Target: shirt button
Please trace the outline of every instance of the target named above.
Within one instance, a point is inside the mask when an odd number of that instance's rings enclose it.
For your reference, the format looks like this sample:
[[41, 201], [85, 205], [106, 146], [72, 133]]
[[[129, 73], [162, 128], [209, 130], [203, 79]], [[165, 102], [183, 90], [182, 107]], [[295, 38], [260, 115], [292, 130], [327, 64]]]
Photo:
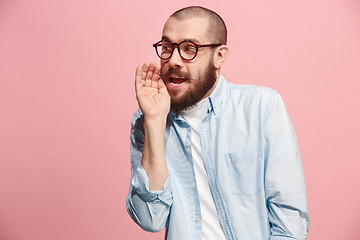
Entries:
[[190, 148], [186, 148], [186, 151], [189, 153], [190, 152]]
[[196, 186], [194, 182], [192, 185], [195, 189], [195, 185]]
[[200, 221], [200, 218], [198, 217], [196, 217], [195, 221], [198, 222]]

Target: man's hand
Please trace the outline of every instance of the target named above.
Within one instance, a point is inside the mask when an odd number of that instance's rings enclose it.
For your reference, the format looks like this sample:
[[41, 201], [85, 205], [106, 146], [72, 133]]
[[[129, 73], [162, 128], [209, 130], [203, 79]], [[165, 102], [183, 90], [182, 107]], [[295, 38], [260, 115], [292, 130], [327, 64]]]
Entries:
[[136, 97], [140, 108], [145, 118], [150, 120], [155, 118], [162, 117], [162, 118], [166, 117], [170, 110], [170, 97], [167, 91], [166, 87], [159, 74], [160, 72], [160, 65], [151, 62], [150, 64], [146, 63], [141, 67], [137, 67], [136, 72], [135, 81]]

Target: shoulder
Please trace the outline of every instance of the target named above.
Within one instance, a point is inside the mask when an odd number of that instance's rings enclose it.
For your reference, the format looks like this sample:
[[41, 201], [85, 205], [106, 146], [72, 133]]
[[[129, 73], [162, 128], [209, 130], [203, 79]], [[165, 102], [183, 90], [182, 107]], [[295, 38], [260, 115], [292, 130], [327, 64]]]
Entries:
[[251, 106], [267, 105], [271, 104], [276, 98], [281, 98], [279, 94], [276, 90], [267, 87], [252, 85], [245, 85], [229, 83], [228, 85], [227, 92], [226, 97], [227, 95], [227, 101], [235, 103], [242, 103]]
[[257, 95], [265, 97], [269, 96], [276, 95], [278, 94], [276, 90], [266, 87], [262, 86], [252, 85], [245, 85], [239, 84], [229, 83], [228, 88], [228, 93], [234, 95], [252, 96]]

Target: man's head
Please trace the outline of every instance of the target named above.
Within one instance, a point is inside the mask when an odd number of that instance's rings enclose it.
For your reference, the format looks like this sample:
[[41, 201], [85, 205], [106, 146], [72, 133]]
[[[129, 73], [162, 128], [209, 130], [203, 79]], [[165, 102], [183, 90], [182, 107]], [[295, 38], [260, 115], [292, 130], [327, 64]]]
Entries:
[[[161, 72], [162, 78], [165, 83], [171, 98], [171, 107], [173, 111], [181, 111], [187, 109], [195, 104], [202, 99], [209, 96], [215, 87], [220, 74], [220, 68], [228, 54], [228, 49], [226, 45], [227, 38], [226, 27], [222, 19], [217, 14], [210, 10], [200, 7], [187, 7], [172, 14], [165, 24], [163, 29], [162, 40], [167, 42], [167, 46], [174, 47], [171, 57], [165, 60], [161, 60]], [[216, 46], [203, 46], [198, 47], [195, 58], [191, 60], [187, 60], [183, 58], [188, 48], [181, 48], [182, 56], [180, 56], [177, 45], [184, 41], [190, 41], [198, 45], [219, 44]], [[161, 51], [166, 51], [168, 48], [163, 45]]]
[[180, 21], [197, 17], [206, 18], [207, 18], [208, 22], [209, 22], [209, 26], [207, 30], [207, 36], [209, 40], [213, 43], [219, 43], [223, 45], [227, 45], [227, 29], [225, 23], [221, 17], [218, 14], [211, 10], [198, 6], [190, 6], [192, 7], [187, 7], [179, 10], [173, 13], [170, 17], [174, 18]]

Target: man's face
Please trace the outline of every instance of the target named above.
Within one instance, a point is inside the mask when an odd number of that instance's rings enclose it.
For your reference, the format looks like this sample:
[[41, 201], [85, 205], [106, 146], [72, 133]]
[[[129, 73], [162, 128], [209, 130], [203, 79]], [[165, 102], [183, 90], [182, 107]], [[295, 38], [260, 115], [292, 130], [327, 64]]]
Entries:
[[[181, 58], [177, 49], [175, 49], [170, 59], [166, 60], [161, 60], [161, 75], [163, 80], [166, 85], [169, 94], [171, 98], [171, 109], [177, 111], [182, 111], [192, 106], [202, 99], [209, 96], [215, 86], [217, 78], [213, 61], [213, 53], [210, 48], [200, 48], [194, 60], [184, 60]], [[207, 36], [207, 31], [209, 24], [207, 18], [192, 18], [180, 21], [170, 17], [164, 26], [162, 39], [166, 39], [172, 43], [179, 43], [185, 40], [190, 40], [198, 44], [210, 44], [209, 40]]]

